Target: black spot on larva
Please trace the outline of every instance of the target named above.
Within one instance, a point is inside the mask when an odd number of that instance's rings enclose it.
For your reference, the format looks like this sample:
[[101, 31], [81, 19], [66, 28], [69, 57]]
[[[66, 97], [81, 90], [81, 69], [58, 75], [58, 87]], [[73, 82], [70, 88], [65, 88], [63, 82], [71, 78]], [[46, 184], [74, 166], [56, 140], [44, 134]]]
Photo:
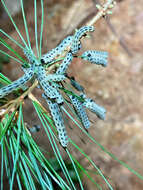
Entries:
[[10, 87], [9, 89], [10, 91], [13, 90], [13, 87]]
[[91, 57], [91, 54], [90, 53], [86, 56]]
[[63, 133], [64, 138], [66, 135], [66, 133]]
[[41, 59], [41, 63], [45, 63], [44, 59]]
[[60, 105], [60, 106], [64, 104], [64, 102], [62, 102], [58, 104]]
[[3, 93], [7, 92], [7, 89], [3, 88], [5, 89], [0, 89], [4, 92]]

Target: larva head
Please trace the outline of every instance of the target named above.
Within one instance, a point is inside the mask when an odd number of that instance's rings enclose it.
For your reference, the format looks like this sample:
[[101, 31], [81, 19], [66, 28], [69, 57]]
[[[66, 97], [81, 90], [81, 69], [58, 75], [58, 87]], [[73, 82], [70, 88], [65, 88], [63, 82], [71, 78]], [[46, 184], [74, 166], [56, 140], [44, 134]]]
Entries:
[[44, 59], [41, 59], [41, 63], [44, 64], [46, 63]]
[[73, 54], [77, 54], [77, 53], [80, 49], [81, 48], [81, 44], [80, 39], [85, 36], [86, 36], [87, 32], [93, 32], [94, 30], [94, 26], [84, 26], [82, 27], [78, 30], [76, 30], [75, 34], [74, 34], [72, 43], [71, 47], [71, 51]]
[[107, 52], [97, 51], [93, 50], [89, 50], [89, 51], [84, 52], [81, 57], [83, 59], [92, 63], [93, 64], [101, 65], [105, 67], [107, 66], [107, 62], [108, 54]]
[[100, 119], [105, 120], [106, 111], [104, 107], [97, 105], [93, 100], [91, 107], [91, 111], [96, 113], [96, 114]]
[[85, 36], [87, 32], [93, 32], [95, 30], [94, 26], [84, 26], [82, 27], [78, 30], [77, 30], [75, 34], [75, 39], [76, 37], [79, 41], [81, 37]]
[[106, 111], [103, 107], [96, 104], [92, 99], [88, 98], [86, 98], [86, 100], [83, 104], [85, 107], [89, 109], [97, 115], [100, 119], [105, 120], [105, 117]]

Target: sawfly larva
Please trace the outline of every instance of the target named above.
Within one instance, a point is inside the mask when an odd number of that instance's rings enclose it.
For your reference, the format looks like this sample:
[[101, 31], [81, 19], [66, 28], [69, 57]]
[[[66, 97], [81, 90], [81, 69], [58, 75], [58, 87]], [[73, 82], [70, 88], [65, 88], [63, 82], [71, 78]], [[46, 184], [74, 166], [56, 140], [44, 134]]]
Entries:
[[90, 122], [87, 115], [85, 110], [81, 102], [74, 96], [71, 95], [69, 96], [72, 103], [79, 117], [80, 118], [83, 125], [87, 130], [90, 126]]
[[64, 123], [64, 122], [61, 111], [58, 104], [54, 102], [54, 103], [50, 100], [47, 98], [45, 94], [41, 95], [45, 98], [49, 107], [53, 120], [57, 129], [58, 133], [59, 140], [61, 144], [63, 147], [67, 147], [68, 143], [68, 138], [66, 130]]
[[93, 64], [101, 65], [105, 67], [107, 66], [107, 62], [108, 54], [107, 52], [101, 51], [90, 50], [85, 52], [84, 52], [81, 57], [82, 59], [90, 62]]
[[85, 36], [87, 32], [93, 32], [94, 30], [94, 26], [84, 26], [82, 27], [76, 31], [73, 37], [73, 39], [71, 47], [71, 51], [74, 55], [75, 54], [78, 52], [79, 48], [79, 43], [81, 43], [80, 40], [83, 36]]

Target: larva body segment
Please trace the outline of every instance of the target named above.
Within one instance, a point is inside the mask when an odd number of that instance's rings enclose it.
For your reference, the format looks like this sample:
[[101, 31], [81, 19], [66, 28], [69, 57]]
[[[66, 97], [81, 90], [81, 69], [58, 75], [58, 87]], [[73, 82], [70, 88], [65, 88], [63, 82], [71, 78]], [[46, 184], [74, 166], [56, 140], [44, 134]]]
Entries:
[[59, 67], [56, 72], [56, 74], [64, 74], [66, 71], [68, 67], [71, 63], [73, 58], [73, 56], [71, 52], [68, 52], [63, 61]]
[[107, 62], [108, 54], [107, 52], [101, 51], [90, 50], [85, 52], [84, 52], [81, 57], [83, 59], [92, 63], [93, 64], [101, 65], [105, 67], [107, 66]]
[[71, 51], [74, 55], [75, 54], [77, 53], [79, 49], [80, 39], [85, 35], [86, 35], [87, 32], [93, 32], [94, 30], [94, 26], [84, 26], [82, 27], [78, 30], [76, 31], [73, 37], [73, 39], [71, 47]]
[[59, 96], [56, 97], [56, 102], [60, 105], [61, 105], [65, 102], [64, 101], [63, 97], [60, 93], [59, 91]]
[[59, 55], [62, 54], [63, 51], [66, 50], [67, 47], [71, 45], [73, 38], [73, 36], [70, 36], [66, 37], [57, 47], [59, 48], [57, 48], [59, 52], [58, 53]]
[[64, 80], [67, 78], [63, 75], [59, 74], [48, 74], [48, 76], [46, 78], [47, 81], [52, 81], [59, 82]]
[[56, 48], [53, 49], [49, 51], [47, 52], [49, 53], [47, 53], [43, 55], [42, 55], [41, 59], [41, 63], [45, 64], [48, 63], [52, 62], [54, 58], [58, 55], [57, 51], [54, 49]]
[[65, 38], [58, 46], [42, 56], [41, 58], [41, 62], [44, 64], [49, 63], [53, 61], [55, 57], [61, 54], [62, 54], [63, 51], [67, 49], [67, 47], [71, 45], [73, 38], [73, 36], [69, 36]]
[[62, 95], [60, 93], [57, 88], [56, 88], [48, 82], [46, 72], [43, 66], [39, 66], [38, 69], [37, 78], [39, 82], [47, 97], [51, 98], [52, 99], [56, 99], [56, 100], [58, 104], [62, 104], [64, 102], [63, 99]]
[[41, 66], [39, 66], [37, 76], [37, 78], [47, 97], [51, 98], [55, 98], [59, 96], [57, 95], [59, 95], [57, 90], [50, 85], [50, 84], [46, 79], [47, 76], [46, 73], [45, 69]]
[[72, 103], [78, 115], [82, 122], [82, 123], [85, 128], [85, 129], [89, 129], [90, 127], [90, 122], [87, 115], [85, 110], [81, 102], [74, 96], [71, 95], [69, 96]]
[[51, 83], [50, 83], [53, 88], [60, 89], [58, 88], [62, 87], [60, 84], [52, 81]]
[[0, 89], [0, 98], [2, 98], [7, 95], [10, 94], [10, 93], [18, 88], [22, 87], [24, 85], [33, 77], [34, 73], [33, 69], [31, 68], [33, 67], [29, 68], [28, 68], [24, 75], [22, 77], [15, 81], [13, 83], [6, 86]]
[[26, 49], [23, 51], [25, 55], [31, 64], [34, 64], [39, 65], [39, 63], [36, 58], [32, 50], [28, 50]]
[[57, 89], [57, 90], [59, 94], [56, 98], [57, 99], [55, 99], [58, 104], [61, 105], [65, 102], [64, 101], [63, 97], [58, 90], [61, 86], [58, 84], [54, 82], [52, 82], [51, 85], [53, 88]]
[[56, 127], [57, 128], [59, 140], [61, 144], [63, 147], [67, 147], [68, 143], [68, 138], [66, 130], [62, 116], [61, 111], [58, 104], [56, 103], [54, 103], [47, 98], [46, 95], [43, 94], [42, 96], [45, 98], [48, 104], [50, 111]]
[[84, 100], [86, 101], [83, 103], [83, 107], [84, 106], [90, 110], [91, 111], [95, 113], [100, 119], [104, 120], [105, 118], [106, 110], [102, 107], [96, 104], [92, 99], [88, 98]]

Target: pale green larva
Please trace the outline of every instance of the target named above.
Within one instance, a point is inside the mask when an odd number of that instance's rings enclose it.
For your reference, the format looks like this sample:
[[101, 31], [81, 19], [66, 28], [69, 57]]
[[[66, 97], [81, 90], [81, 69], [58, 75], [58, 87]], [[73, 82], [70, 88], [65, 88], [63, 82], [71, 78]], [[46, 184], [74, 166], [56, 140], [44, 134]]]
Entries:
[[63, 51], [69, 46], [70, 46], [71, 43], [73, 39], [73, 36], [69, 36], [67, 37], [55, 48], [51, 50], [47, 53], [42, 56], [41, 59], [41, 63], [45, 64], [48, 63], [52, 62], [55, 57], [61, 54], [62, 54]]
[[83, 103], [83, 107], [84, 106], [90, 110], [91, 111], [95, 113], [100, 119], [104, 120], [105, 118], [106, 111], [103, 107], [96, 104], [93, 100], [89, 98], [85, 98], [85, 102]]
[[78, 115], [81, 120], [82, 123], [86, 130], [87, 129], [90, 127], [90, 122], [87, 115], [85, 110], [81, 102], [74, 96], [70, 95], [69, 97], [70, 97], [71, 102], [73, 105]]
[[64, 74], [68, 68], [68, 67], [71, 63], [73, 58], [73, 56], [71, 52], [68, 52], [63, 61], [59, 67], [56, 72], [56, 74]]
[[24, 85], [33, 77], [34, 73], [32, 66], [31, 68], [28, 68], [24, 75], [22, 77], [15, 81], [13, 83], [6, 86], [0, 89], [0, 98], [2, 98], [7, 95], [10, 94], [10, 93], [18, 88], [22, 87]]
[[85, 35], [86, 35], [87, 32], [93, 32], [95, 30], [94, 27], [95, 26], [84, 26], [80, 28], [80, 29], [76, 31], [73, 37], [72, 45], [71, 46], [71, 50], [72, 54], [76, 54], [78, 52], [79, 48], [80, 39]]
[[50, 100], [49, 100], [45, 94], [41, 95], [45, 98], [48, 104], [50, 111], [56, 127], [57, 128], [59, 140], [61, 144], [64, 148], [66, 148], [68, 144], [68, 138], [66, 130], [64, 123], [63, 117], [62, 116], [61, 111], [58, 104], [54, 102], [54, 103]]
[[101, 51], [90, 50], [85, 52], [84, 52], [81, 57], [82, 59], [90, 62], [93, 64], [101, 65], [105, 67], [107, 66], [107, 62], [108, 54], [107, 52]]

